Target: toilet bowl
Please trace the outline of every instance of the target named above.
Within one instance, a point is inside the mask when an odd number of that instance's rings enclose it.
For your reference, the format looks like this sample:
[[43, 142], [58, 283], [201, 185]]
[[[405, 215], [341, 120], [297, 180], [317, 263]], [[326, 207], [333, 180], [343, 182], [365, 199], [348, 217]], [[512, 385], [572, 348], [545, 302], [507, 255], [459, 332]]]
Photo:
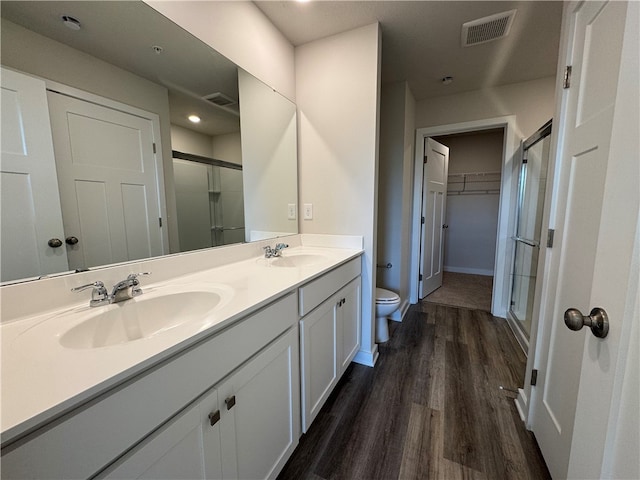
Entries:
[[395, 292], [380, 288], [376, 288], [376, 332], [375, 337], [377, 343], [382, 343], [389, 340], [389, 330], [387, 317], [397, 310], [400, 304], [400, 298]]

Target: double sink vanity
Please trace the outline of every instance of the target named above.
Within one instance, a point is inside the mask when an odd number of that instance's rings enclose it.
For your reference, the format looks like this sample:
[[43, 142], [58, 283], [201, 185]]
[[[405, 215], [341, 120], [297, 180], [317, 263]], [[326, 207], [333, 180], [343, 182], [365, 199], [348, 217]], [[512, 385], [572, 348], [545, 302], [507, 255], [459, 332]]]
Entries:
[[[11, 286], [3, 288], [2, 357], [2, 478], [273, 478], [280, 471], [359, 348], [361, 332], [361, 237], [295, 235], [281, 239], [290, 246], [269, 259], [261, 252], [267, 241], [176, 255], [33, 282], [31, 293], [57, 300], [45, 310], [43, 298], [21, 310], [12, 294]], [[70, 293], [71, 288], [98, 281], [111, 286], [131, 274], [151, 272], [135, 281], [143, 292], [123, 301], [89, 306], [90, 292]]]

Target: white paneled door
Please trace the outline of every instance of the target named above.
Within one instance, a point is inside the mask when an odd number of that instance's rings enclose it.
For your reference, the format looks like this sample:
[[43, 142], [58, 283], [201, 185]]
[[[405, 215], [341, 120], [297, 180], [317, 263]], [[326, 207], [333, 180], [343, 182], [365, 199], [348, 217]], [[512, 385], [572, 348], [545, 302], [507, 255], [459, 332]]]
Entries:
[[447, 178], [449, 155], [449, 148], [428, 137], [425, 141], [425, 160], [423, 174], [422, 214], [420, 269], [421, 278], [419, 282], [420, 298], [423, 298], [438, 288], [442, 286], [442, 280], [444, 253], [444, 225], [446, 205]]
[[[570, 87], [564, 91], [562, 113], [559, 119], [560, 148], [557, 161], [552, 225], [556, 230], [556, 243], [550, 251], [551, 259], [546, 279], [549, 298], [542, 310], [544, 329], [537, 386], [532, 391], [532, 427], [553, 478], [602, 478], [607, 430], [615, 429], [613, 403], [616, 368], [623, 368], [624, 360], [619, 347], [630, 297], [630, 267], [633, 245], [637, 246], [638, 198], [638, 151], [637, 32], [631, 36], [629, 24], [627, 8], [638, 13], [638, 6], [615, 1], [591, 1], [571, 4], [565, 10], [564, 30], [567, 64], [572, 66]], [[568, 329], [563, 320], [566, 309], [575, 308], [587, 316], [593, 307], [602, 307], [610, 316], [611, 328], [606, 338], [596, 338], [587, 326], [576, 332]], [[627, 43], [634, 66], [621, 63], [624, 35], [635, 40]], [[631, 131], [616, 140], [611, 134], [626, 129]], [[627, 445], [632, 458], [637, 459], [638, 450]], [[631, 78], [623, 75], [621, 68], [631, 72]], [[635, 142], [635, 151], [624, 146]], [[626, 83], [626, 90], [618, 91]]]
[[159, 183], [154, 148], [153, 124], [151, 120], [54, 92], [48, 92], [48, 96], [65, 231], [67, 235], [77, 237], [80, 241], [68, 250], [70, 268], [82, 268], [162, 255], [164, 251], [160, 219]]
[[1, 213], [0, 226], [2, 251], [1, 262], [1, 281], [7, 281], [69, 270], [67, 257], [56, 175], [56, 170], [44, 81], [2, 68], [1, 112], [2, 118], [1, 145], [2, 149], [0, 170]]

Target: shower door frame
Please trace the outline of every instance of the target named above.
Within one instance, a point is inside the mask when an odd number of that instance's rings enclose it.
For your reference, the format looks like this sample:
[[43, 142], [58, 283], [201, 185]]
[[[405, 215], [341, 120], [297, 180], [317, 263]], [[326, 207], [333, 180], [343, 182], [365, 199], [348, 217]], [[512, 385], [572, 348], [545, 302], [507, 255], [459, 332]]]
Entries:
[[[510, 238], [514, 241], [511, 251], [512, 256], [511, 263], [511, 275], [506, 319], [518, 342], [526, 355], [528, 355], [530, 338], [535, 335], [537, 324], [532, 317], [530, 330], [527, 336], [521, 325], [522, 320], [517, 317], [513, 311], [511, 302], [515, 281], [515, 275], [517, 244], [522, 243], [534, 248], [542, 248], [541, 241], [534, 239], [525, 239], [518, 236], [518, 231], [524, 198], [526, 178], [522, 179], [522, 173], [528, 162], [527, 151], [536, 144], [551, 136], [552, 130], [552, 120], [549, 120], [533, 134], [521, 143], [520, 154], [521, 161], [516, 175], [518, 185], [515, 218], [513, 226], [513, 234]], [[535, 304], [537, 290], [536, 288], [540, 275], [539, 269], [542, 256], [539, 249], [535, 270], [536, 274], [534, 287], [531, 293], [533, 296], [532, 303]], [[541, 208], [541, 213], [545, 210], [548, 185], [546, 185]], [[547, 161], [546, 173], [548, 182], [551, 160], [550, 157]], [[551, 150], [547, 153], [551, 156]], [[543, 236], [541, 231], [539, 235]]]

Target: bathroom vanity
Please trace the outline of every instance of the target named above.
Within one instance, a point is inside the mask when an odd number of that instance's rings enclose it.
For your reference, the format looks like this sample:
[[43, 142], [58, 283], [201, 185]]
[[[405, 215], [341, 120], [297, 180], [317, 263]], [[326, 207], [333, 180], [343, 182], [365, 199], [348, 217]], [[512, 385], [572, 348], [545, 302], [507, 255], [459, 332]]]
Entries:
[[[71, 283], [116, 278], [130, 271], [157, 271], [161, 282], [141, 282], [144, 294], [119, 304], [90, 308], [73, 297], [75, 304], [2, 322], [2, 478], [272, 478], [277, 475], [360, 346], [360, 310], [361, 240], [358, 236], [344, 243], [319, 235], [313, 247], [298, 234], [285, 240], [292, 246], [279, 257], [267, 259], [260, 255], [261, 243], [184, 254], [59, 278], [50, 284], [66, 291]], [[170, 276], [179, 264], [200, 265], [184, 275]], [[183, 314], [187, 321], [163, 320], [164, 316], [178, 317]]]

